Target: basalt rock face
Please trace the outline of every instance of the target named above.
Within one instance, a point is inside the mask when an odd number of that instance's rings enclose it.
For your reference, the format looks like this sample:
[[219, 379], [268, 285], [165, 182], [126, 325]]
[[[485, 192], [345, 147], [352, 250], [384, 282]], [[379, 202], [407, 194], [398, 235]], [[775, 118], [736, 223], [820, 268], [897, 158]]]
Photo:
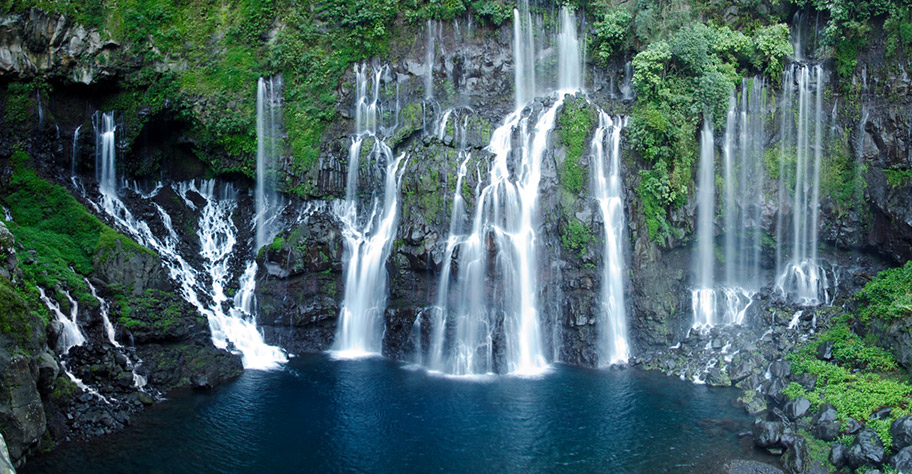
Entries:
[[[384, 352], [406, 360], [429, 337], [426, 319], [437, 300], [459, 164], [469, 154], [462, 195], [471, 211], [477, 184], [486, 182], [491, 133], [513, 108], [512, 26], [493, 27], [437, 22], [432, 65], [427, 64], [425, 27], [406, 26], [385, 57], [365, 61], [373, 72], [386, 64], [380, 83], [380, 96], [393, 155], [405, 154], [398, 227], [387, 267], [390, 285]], [[291, 209], [313, 208], [305, 219], [289, 210], [281, 241], [261, 251], [257, 281], [258, 321], [268, 341], [295, 352], [326, 349], [332, 344], [344, 288], [342, 271], [345, 255], [340, 226], [329, 200], [344, 197], [355, 112], [356, 76], [353, 64], [340, 81], [334, 110], [340, 118], [323, 133], [317, 164], [306, 169], [296, 167], [289, 156], [282, 167], [286, 189], [307, 188], [310, 202], [293, 201]], [[912, 118], [909, 113], [911, 88], [907, 74], [892, 70], [877, 46], [860, 59], [855, 89], [835, 91], [823, 108], [838, 110], [830, 126], [851, 158], [864, 164], [864, 206], [843, 206], [826, 197], [821, 203], [821, 240], [838, 249], [864, 250], [899, 263], [912, 257], [912, 212], [906, 198], [912, 191]], [[579, 193], [568, 192], [561, 171], [567, 156], [558, 124], [542, 164], [537, 235], [540, 315], [550, 358], [584, 366], [595, 366], [602, 256], [601, 216], [586, 187]], [[659, 243], [650, 239], [637, 189], [641, 180], [638, 170], [650, 168], [622, 143], [625, 214], [628, 222], [624, 248], [628, 260], [627, 311], [634, 353], [653, 353], [683, 341], [685, 346], [713, 342], [686, 336], [691, 323], [692, 254], [690, 237], [695, 224], [695, 198], [668, 214], [669, 223], [683, 234]], [[48, 75], [68, 84], [114, 84], [123, 70], [155, 66], [129, 63], [122, 53], [131, 45], [118, 45], [61, 17], [35, 10], [6, 19], [0, 27], [0, 77], [12, 81]], [[192, 124], [175, 122], [171, 116], [151, 117], [127, 143], [118, 141], [130, 177], [163, 177], [178, 181], [201, 175], [205, 166], [193, 156], [193, 140], [183, 135]], [[69, 137], [59, 138], [49, 120], [39, 127], [34, 119], [29, 151], [49, 175], [62, 182], [73, 146]], [[586, 92], [592, 102], [613, 113], [626, 114], [634, 97], [618, 93], [624, 64], [616, 64], [606, 70], [588, 66]], [[56, 119], [67, 128], [82, 123], [85, 132], [77, 143], [77, 174], [91, 175], [94, 149], [83, 102], [66, 99], [75, 89], [54, 92]], [[113, 279], [134, 281], [134, 289], [160, 279], [146, 263], [112, 262], [124, 271]], [[382, 181], [382, 163], [359, 167], [358, 183], [364, 207]], [[561, 242], [571, 220], [591, 229], [589, 244], [571, 249]], [[9, 155], [19, 139], [0, 129], [0, 155]], [[763, 212], [764, 231], [774, 235], [775, 211], [768, 202]], [[848, 271], [851, 275], [869, 273], [876, 265], [864, 260]], [[767, 307], [774, 306], [775, 294], [766, 287], [757, 298]], [[169, 337], [195, 333], [179, 325], [163, 332]], [[540, 99], [528, 108], [537, 115], [549, 102]], [[579, 163], [585, 175], [589, 175], [588, 147]], [[784, 304], [772, 309], [787, 315], [797, 309]], [[154, 333], [137, 329], [133, 335], [142, 340]], [[773, 144], [777, 138], [774, 126], [764, 140]], [[118, 127], [136, 130], [136, 124], [119, 122]], [[424, 86], [430, 71], [433, 95]], [[765, 272], [772, 271], [769, 255], [765, 255]], [[768, 193], [776, 187], [772, 180], [764, 185]], [[552, 59], [557, 55], [553, 49], [542, 53]], [[825, 259], [840, 260], [828, 250]], [[439, 120], [452, 108], [448, 122]], [[188, 235], [186, 245], [199, 245]], [[96, 96], [90, 108], [103, 102]], [[841, 86], [831, 79], [826, 87]]]
[[281, 240], [281, 245], [272, 244], [264, 247], [258, 259], [260, 272], [257, 277], [257, 322], [268, 343], [281, 346], [292, 352], [321, 351], [329, 348], [334, 338], [335, 322], [339, 312], [339, 302], [343, 288], [341, 263], [343, 250], [342, 239], [337, 223], [327, 206], [321, 205], [305, 215], [289, 235]]
[[27, 13], [0, 18], [0, 77], [9, 80], [23, 80], [41, 76], [60, 76], [85, 85], [91, 84], [101, 77], [110, 76], [116, 73], [111, 56], [121, 48], [117, 43], [104, 39], [97, 30], [91, 30], [68, 21], [65, 16], [48, 13], [32, 7]]

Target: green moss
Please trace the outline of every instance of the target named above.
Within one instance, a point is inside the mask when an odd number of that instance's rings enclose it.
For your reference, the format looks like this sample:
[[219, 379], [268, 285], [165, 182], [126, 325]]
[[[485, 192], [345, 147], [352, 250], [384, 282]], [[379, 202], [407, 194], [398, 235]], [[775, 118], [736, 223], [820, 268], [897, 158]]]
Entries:
[[912, 184], [912, 170], [908, 169], [883, 169], [888, 183], [892, 188], [899, 188], [907, 185]]
[[864, 288], [855, 295], [855, 301], [859, 304], [858, 315], [863, 322], [867, 322], [874, 318], [889, 321], [912, 317], [912, 261], [908, 261], [904, 266], [883, 271], [875, 278], [866, 284]]
[[13, 157], [13, 172], [8, 189], [3, 190], [2, 200], [13, 216], [13, 221], [8, 223], [8, 227], [20, 245], [35, 252], [33, 262], [19, 266], [28, 280], [45, 288], [52, 288], [63, 282], [73, 293], [78, 300], [93, 301], [82, 278], [93, 274], [93, 259], [97, 254], [108, 255], [118, 245], [127, 252], [155, 254], [119, 234], [92, 215], [61, 187], [47, 182], [26, 166], [28, 158], [23, 152], [16, 152]]
[[21, 348], [27, 348], [31, 345], [34, 334], [34, 325], [46, 322], [37, 313], [33, 313], [26, 302], [6, 278], [0, 277], [0, 325], [0, 332], [16, 341], [17, 345]]
[[51, 399], [59, 402], [73, 397], [82, 391], [76, 386], [74, 382], [63, 376], [59, 376], [54, 383], [54, 388], [51, 394]]
[[561, 175], [561, 183], [569, 191], [574, 194], [578, 194], [586, 187], [587, 179], [586, 170], [579, 164], [586, 150], [589, 136], [597, 118], [593, 109], [589, 107], [584, 99], [571, 99], [565, 103], [558, 118], [560, 138], [567, 151], [563, 164]]
[[572, 216], [566, 219], [566, 224], [562, 227], [560, 236], [562, 247], [566, 250], [571, 252], [577, 254], [580, 258], [584, 256], [588, 248], [589, 244], [595, 240], [591, 227]]
[[285, 239], [277, 236], [269, 246], [269, 249], [273, 252], [277, 252], [281, 251], [285, 243]]

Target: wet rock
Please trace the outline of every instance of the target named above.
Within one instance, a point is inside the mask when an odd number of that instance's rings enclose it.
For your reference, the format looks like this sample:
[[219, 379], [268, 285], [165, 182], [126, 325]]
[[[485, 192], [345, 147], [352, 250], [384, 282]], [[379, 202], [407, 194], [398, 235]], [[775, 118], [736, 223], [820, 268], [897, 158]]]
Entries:
[[739, 382], [752, 375], [755, 368], [750, 358], [745, 358], [744, 360], [734, 364], [729, 365], [729, 377], [734, 382]]
[[769, 370], [773, 377], [780, 378], [787, 378], [791, 374], [790, 367], [790, 361], [778, 360], [773, 362], [770, 366]]
[[764, 421], [760, 419], [756, 419], [752, 426], [752, 433], [755, 446], [766, 448], [775, 448], [782, 447], [781, 440], [784, 429], [783, 423], [779, 422]]
[[787, 446], [786, 455], [786, 466], [789, 468], [790, 472], [806, 472], [809, 464], [809, 458], [807, 444], [804, 438], [800, 436], [796, 436], [791, 439]]
[[892, 408], [886, 407], [878, 410], [870, 415], [869, 420], [882, 420], [888, 418], [892, 412]]
[[818, 359], [825, 361], [829, 361], [833, 359], [832, 349], [833, 351], [834, 342], [832, 341], [825, 341], [819, 345], [816, 354]]
[[863, 428], [863, 425], [858, 422], [852, 418], [849, 418], [843, 428], [843, 432], [848, 435], [852, 435], [855, 434]]
[[912, 445], [912, 415], [905, 415], [896, 419], [891, 425], [890, 432], [892, 439], [892, 445], [893, 449], [900, 450], [908, 446]]
[[749, 460], [736, 460], [728, 463], [723, 469], [723, 474], [785, 474], [782, 470], [772, 465], [757, 461]]
[[784, 411], [790, 420], [794, 421], [806, 415], [811, 407], [810, 401], [805, 398], [798, 398], [787, 403], [784, 408]]
[[884, 461], [885, 451], [882, 443], [876, 432], [869, 428], [864, 428], [857, 436], [848, 449], [847, 461], [849, 466], [855, 469], [865, 466], [879, 467]]
[[898, 472], [904, 474], [908, 474], [912, 473], [912, 446], [908, 446], [901, 449], [889, 459], [889, 465]]
[[812, 427], [812, 433], [819, 439], [826, 441], [833, 441], [837, 439], [840, 433], [841, 425], [837, 418], [837, 411], [831, 404], [824, 404], [818, 411], [811, 421]]
[[838, 469], [845, 465], [847, 461], [848, 451], [848, 447], [841, 443], [833, 443], [830, 447], [829, 460], [832, 465]]

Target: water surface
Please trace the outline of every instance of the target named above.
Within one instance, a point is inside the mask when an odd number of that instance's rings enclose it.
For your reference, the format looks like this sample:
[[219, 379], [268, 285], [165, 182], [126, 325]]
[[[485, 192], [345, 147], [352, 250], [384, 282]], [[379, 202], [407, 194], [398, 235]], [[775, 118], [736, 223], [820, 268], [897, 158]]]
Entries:
[[164, 473], [234, 472], [545, 472], [717, 472], [725, 461], [735, 458], [769, 459], [751, 449], [749, 439], [738, 439], [737, 433], [749, 430], [750, 417], [733, 403], [735, 390], [693, 385], [669, 377], [632, 370], [588, 370], [559, 365], [540, 378], [494, 377], [466, 380], [439, 376], [386, 359], [334, 360], [323, 353], [294, 358], [283, 371], [247, 371], [237, 380], [211, 393], [183, 393], [140, 414], [124, 432], [84, 443], [69, 443], [46, 455], [33, 458], [20, 473], [88, 473], [111, 472]]

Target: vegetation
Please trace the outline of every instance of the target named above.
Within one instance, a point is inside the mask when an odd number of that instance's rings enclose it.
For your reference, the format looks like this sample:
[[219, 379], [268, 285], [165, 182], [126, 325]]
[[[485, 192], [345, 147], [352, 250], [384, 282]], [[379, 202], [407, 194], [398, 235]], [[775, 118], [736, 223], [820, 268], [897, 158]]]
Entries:
[[568, 216], [560, 234], [561, 244], [564, 249], [573, 253], [582, 258], [586, 253], [589, 244], [595, 240], [591, 227], [572, 216]]
[[[897, 418], [912, 411], [907, 401], [912, 392], [912, 385], [907, 380], [906, 374], [898, 370], [895, 360], [890, 353], [857, 336], [850, 328], [851, 317], [838, 318], [831, 329], [821, 335], [818, 340], [808, 345], [801, 351], [791, 356], [793, 372], [797, 374], [808, 373], [817, 377], [814, 390], [809, 391], [793, 382], [783, 392], [791, 398], [803, 397], [808, 399], [815, 410], [825, 403], [833, 404], [842, 423], [852, 418], [874, 429], [888, 448], [892, 444], [888, 426]], [[828, 362], [816, 358], [817, 347], [826, 341], [833, 341], [833, 360]], [[885, 419], [869, 419], [874, 412], [887, 407], [893, 409]]]
[[579, 164], [588, 146], [588, 140], [591, 131], [596, 122], [597, 118], [593, 109], [588, 107], [585, 98], [569, 99], [564, 105], [558, 119], [561, 142], [566, 146], [566, 154], [561, 171], [561, 182], [568, 191], [575, 195], [585, 189], [587, 181], [586, 170]]
[[886, 270], [878, 274], [876, 278], [866, 284], [864, 288], [855, 295], [855, 301], [859, 304], [858, 315], [861, 322], [868, 322], [873, 318], [887, 321], [891, 321], [912, 316], [912, 261], [908, 261], [904, 266]]
[[14, 171], [2, 198], [14, 219], [6, 224], [20, 245], [33, 251], [31, 260], [26, 260], [20, 267], [28, 280], [44, 288], [54, 288], [60, 283], [74, 292], [78, 300], [94, 301], [88, 294], [82, 277], [93, 275], [93, 258], [119, 244], [125, 251], [137, 253], [142, 252], [151, 252], [113, 230], [92, 215], [61, 187], [50, 183], [25, 166], [28, 157], [23, 152], [16, 152], [12, 158]]
[[883, 18], [885, 52], [889, 58], [902, 53], [908, 54], [912, 41], [912, 6], [902, 0], [877, 0], [862, 2], [847, 0], [798, 0], [794, 3], [801, 8], [809, 7], [828, 14], [828, 21], [823, 34], [824, 46], [829, 48], [835, 60], [835, 70], [845, 90], [851, 86], [851, 77], [856, 67], [858, 54], [867, 46], [872, 32], [871, 19]]
[[723, 27], [699, 23], [681, 28], [669, 39], [653, 43], [633, 58], [634, 73], [633, 80], [638, 96], [631, 118], [629, 135], [631, 146], [652, 168], [640, 171], [641, 177], [638, 193], [644, 204], [645, 216], [651, 239], [661, 241], [675, 233], [666, 219], [668, 209], [680, 207], [688, 197], [693, 165], [697, 154], [696, 134], [704, 114], [719, 127], [723, 126], [731, 93], [743, 76], [752, 73], [763, 73], [773, 81], [778, 81], [786, 59], [791, 52], [786, 25], [778, 24], [756, 29], [751, 36]]

